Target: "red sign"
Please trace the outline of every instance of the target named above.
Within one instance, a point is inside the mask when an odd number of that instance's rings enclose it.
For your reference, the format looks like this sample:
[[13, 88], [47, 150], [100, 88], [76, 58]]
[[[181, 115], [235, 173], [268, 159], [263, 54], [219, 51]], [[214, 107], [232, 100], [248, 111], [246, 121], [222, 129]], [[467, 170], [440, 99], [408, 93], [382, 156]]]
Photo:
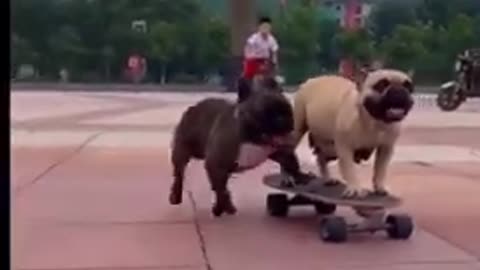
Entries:
[[128, 62], [128, 67], [131, 69], [138, 69], [140, 68], [141, 60], [140, 56], [136, 55], [133, 55], [129, 57]]

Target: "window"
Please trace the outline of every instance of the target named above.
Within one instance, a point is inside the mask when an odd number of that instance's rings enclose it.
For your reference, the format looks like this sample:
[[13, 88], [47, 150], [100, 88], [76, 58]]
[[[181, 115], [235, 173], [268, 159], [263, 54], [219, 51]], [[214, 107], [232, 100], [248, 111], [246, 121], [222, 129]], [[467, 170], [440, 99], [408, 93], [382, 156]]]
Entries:
[[361, 17], [357, 17], [356, 19], [355, 17], [355, 24], [359, 26], [362, 26], [363, 25], [363, 21]]
[[356, 8], [356, 14], [362, 14], [363, 9], [362, 11], [362, 5], [358, 5]]

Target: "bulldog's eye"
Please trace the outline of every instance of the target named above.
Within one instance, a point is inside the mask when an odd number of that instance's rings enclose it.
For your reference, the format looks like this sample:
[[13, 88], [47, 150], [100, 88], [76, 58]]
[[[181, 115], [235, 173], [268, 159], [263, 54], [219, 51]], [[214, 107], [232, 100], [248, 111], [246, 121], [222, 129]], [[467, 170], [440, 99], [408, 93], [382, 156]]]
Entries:
[[390, 81], [386, 79], [383, 79], [374, 84], [372, 88], [376, 91], [381, 93], [382, 92], [387, 88], [390, 86]]
[[412, 82], [407, 80], [408, 81], [406, 81], [401, 85], [405, 88], [411, 93], [414, 91], [414, 87]]

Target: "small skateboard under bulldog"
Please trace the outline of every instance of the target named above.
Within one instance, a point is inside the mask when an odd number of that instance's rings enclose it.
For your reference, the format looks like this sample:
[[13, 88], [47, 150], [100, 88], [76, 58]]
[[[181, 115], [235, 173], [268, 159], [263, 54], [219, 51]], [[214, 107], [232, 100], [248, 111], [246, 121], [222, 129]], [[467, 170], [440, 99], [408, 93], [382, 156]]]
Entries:
[[[347, 240], [348, 232], [375, 232], [381, 230], [385, 230], [392, 239], [407, 239], [411, 236], [414, 227], [412, 219], [408, 215], [400, 214], [386, 214], [386, 209], [392, 208], [400, 205], [402, 202], [401, 198], [391, 195], [380, 195], [373, 193], [369, 193], [366, 197], [360, 198], [346, 198], [342, 195], [347, 186], [342, 182], [338, 181], [333, 184], [320, 178], [313, 179], [310, 183], [303, 185], [293, 185], [282, 175], [278, 173], [265, 176], [263, 180], [264, 184], [270, 187], [283, 191], [284, 193], [272, 193], [267, 195], [267, 211], [271, 216], [280, 217], [287, 217], [290, 206], [299, 205], [313, 205], [318, 213], [322, 215], [320, 227], [320, 235], [324, 241], [333, 242], [343, 242]], [[363, 223], [347, 224], [344, 217], [334, 215], [337, 205], [353, 207], [364, 219]], [[285, 193], [294, 194], [290, 199]]]

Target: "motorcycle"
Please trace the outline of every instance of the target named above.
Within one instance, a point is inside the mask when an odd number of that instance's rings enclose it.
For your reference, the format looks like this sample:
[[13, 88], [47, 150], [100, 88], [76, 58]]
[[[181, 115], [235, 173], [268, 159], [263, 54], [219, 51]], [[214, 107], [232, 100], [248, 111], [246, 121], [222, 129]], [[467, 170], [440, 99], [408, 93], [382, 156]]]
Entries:
[[470, 97], [480, 97], [480, 57], [478, 49], [476, 50], [467, 50], [463, 56], [459, 56], [455, 65], [455, 72], [456, 76], [455, 80], [447, 82], [441, 85], [436, 100], [437, 106], [444, 111], [454, 111]]

